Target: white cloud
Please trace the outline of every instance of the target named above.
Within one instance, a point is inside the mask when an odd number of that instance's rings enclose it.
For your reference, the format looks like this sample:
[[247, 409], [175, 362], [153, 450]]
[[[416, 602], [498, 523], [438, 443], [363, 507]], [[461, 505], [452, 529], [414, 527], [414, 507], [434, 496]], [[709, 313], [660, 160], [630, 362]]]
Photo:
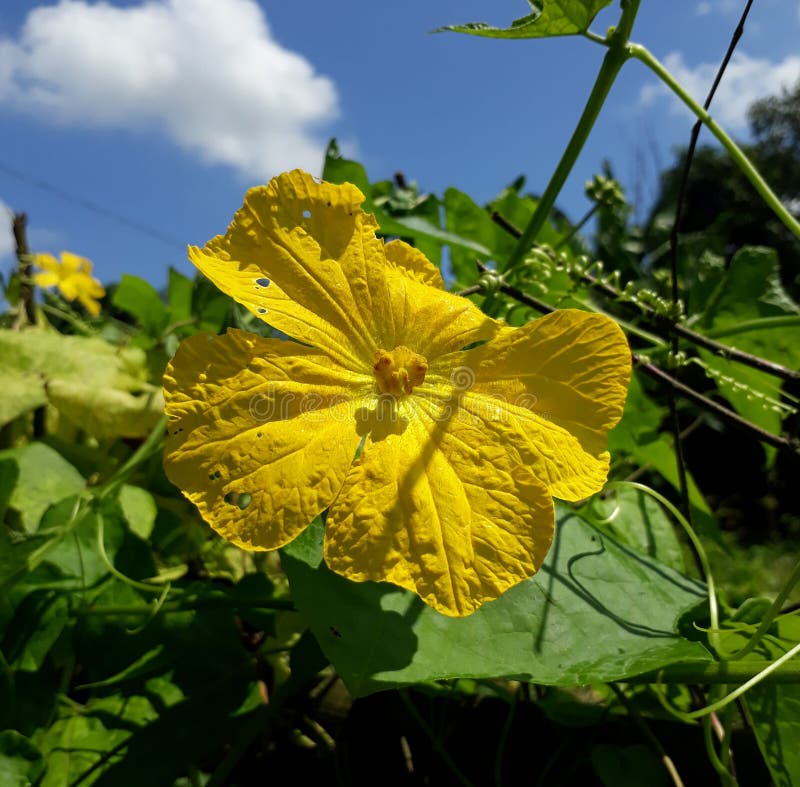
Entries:
[[12, 223], [14, 211], [0, 198], [0, 259], [3, 259], [14, 251], [15, 245], [12, 229]]
[[713, 9], [711, 2], [706, 1], [698, 3], [695, 12], [697, 16], [703, 16], [707, 15], [711, 13]]
[[[764, 59], [751, 57], [741, 52], [734, 54], [717, 89], [710, 111], [712, 116], [728, 131], [742, 131], [747, 129], [747, 109], [755, 100], [782, 92], [782, 88], [791, 88], [800, 77], [800, 57], [792, 55], [779, 62], [774, 63]], [[686, 64], [681, 53], [674, 52], [665, 57], [664, 64], [678, 81], [682, 84], [698, 103], [703, 103], [719, 68], [719, 63], [702, 63], [692, 67]], [[669, 97], [671, 109], [674, 113], [689, 113], [684, 104], [661, 82], [644, 84], [640, 92], [640, 104], [650, 106], [663, 97]]]
[[200, 155], [205, 162], [233, 166], [250, 177], [264, 178], [297, 165], [315, 172], [321, 167], [325, 136], [321, 132], [338, 114], [338, 96], [332, 80], [317, 74], [306, 59], [275, 42], [262, 11], [254, 0], [150, 0], [124, 8], [81, 0], [61, 0], [57, 5], [36, 7], [28, 14], [18, 39], [0, 39], [0, 102], [46, 121], [85, 127], [116, 129], [158, 128], [181, 148]]

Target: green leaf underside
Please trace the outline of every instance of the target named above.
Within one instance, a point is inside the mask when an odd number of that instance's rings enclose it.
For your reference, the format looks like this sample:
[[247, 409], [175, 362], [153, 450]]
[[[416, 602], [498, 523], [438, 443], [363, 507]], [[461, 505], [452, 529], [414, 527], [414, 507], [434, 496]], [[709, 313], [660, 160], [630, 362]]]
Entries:
[[[800, 748], [796, 745], [800, 737], [800, 687], [796, 684], [762, 684], [748, 692], [744, 700], [752, 722], [755, 735], [776, 787], [800, 787]], [[770, 631], [781, 639], [763, 638], [755, 652], [762, 658], [773, 661], [783, 655], [790, 646], [800, 640], [800, 619], [786, 615]]]
[[[800, 316], [800, 306], [793, 301], [781, 284], [778, 257], [772, 249], [745, 246], [735, 254], [724, 277], [710, 298], [710, 303], [704, 314], [704, 327], [711, 336], [720, 334], [719, 341], [794, 369], [800, 367], [800, 323], [795, 326], [785, 325], [776, 330], [771, 327], [770, 318]], [[742, 416], [774, 434], [781, 434], [781, 414], [765, 397], [780, 399], [780, 381], [769, 374], [745, 367], [705, 351], [700, 352], [703, 362], [716, 374], [715, 379], [720, 392]], [[725, 335], [725, 331], [747, 325], [748, 330]], [[774, 456], [774, 449], [769, 449], [770, 456]]]
[[329, 658], [355, 697], [415, 682], [458, 677], [512, 677], [548, 685], [572, 685], [621, 679], [679, 661], [710, 661], [710, 654], [701, 644], [683, 639], [675, 629], [681, 615], [705, 601], [704, 586], [618, 543], [566, 508], [559, 509], [555, 540], [544, 566], [533, 579], [525, 581], [464, 619], [448, 618], [428, 608], [415, 595], [385, 583], [353, 583], [329, 571], [322, 561], [322, 524], [318, 521], [283, 551], [282, 564], [289, 578], [294, 599]]
[[433, 32], [449, 31], [494, 38], [539, 38], [579, 34], [585, 32], [599, 11], [603, 8], [611, 4], [611, 0], [528, 0], [534, 12], [516, 20], [508, 28], [496, 27], [484, 22], [477, 22], [445, 26]]

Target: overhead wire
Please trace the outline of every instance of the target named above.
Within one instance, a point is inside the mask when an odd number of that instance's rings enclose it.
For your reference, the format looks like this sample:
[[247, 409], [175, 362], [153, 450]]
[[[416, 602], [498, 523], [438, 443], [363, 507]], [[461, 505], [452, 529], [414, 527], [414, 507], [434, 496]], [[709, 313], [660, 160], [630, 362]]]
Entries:
[[121, 225], [133, 231], [151, 238], [172, 248], [185, 246], [185, 242], [172, 237], [158, 229], [136, 220], [131, 219], [116, 211], [107, 208], [80, 195], [72, 193], [42, 178], [30, 175], [0, 160], [0, 173], [1, 173], [56, 197], [71, 204], [76, 205], [90, 212]]

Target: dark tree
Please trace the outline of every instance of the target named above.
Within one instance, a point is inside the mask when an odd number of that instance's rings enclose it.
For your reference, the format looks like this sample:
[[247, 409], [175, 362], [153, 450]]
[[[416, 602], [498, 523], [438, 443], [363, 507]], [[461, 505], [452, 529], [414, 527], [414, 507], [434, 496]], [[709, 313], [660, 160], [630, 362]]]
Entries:
[[[796, 298], [800, 295], [800, 241], [791, 234], [758, 195], [724, 150], [710, 146], [700, 146], [695, 153], [683, 207], [680, 231], [682, 235], [702, 234], [702, 246], [728, 258], [744, 245], [764, 245], [776, 249], [780, 259], [784, 284]], [[748, 117], [754, 143], [742, 146], [772, 188], [796, 216], [800, 215], [800, 82], [791, 90], [756, 102], [749, 108]], [[686, 155], [683, 149], [674, 167], [662, 173], [661, 190], [646, 224], [646, 248], [651, 250], [663, 246], [671, 225]]]

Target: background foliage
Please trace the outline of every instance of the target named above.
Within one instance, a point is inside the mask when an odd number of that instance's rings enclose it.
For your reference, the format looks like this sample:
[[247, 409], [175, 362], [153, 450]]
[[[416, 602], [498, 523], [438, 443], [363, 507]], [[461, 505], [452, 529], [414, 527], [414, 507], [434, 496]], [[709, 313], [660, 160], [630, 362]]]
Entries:
[[[798, 666], [790, 661], [738, 700], [705, 715], [703, 709], [787, 654], [800, 640], [796, 611], [800, 533], [797, 378], [746, 366], [684, 334], [678, 355], [669, 351], [675, 325], [795, 371], [800, 366], [799, 243], [775, 218], [718, 148], [701, 148], [694, 157], [677, 264], [685, 315], [670, 306], [668, 243], [686, 153], [679, 156], [644, 227], [631, 226], [631, 209], [607, 168], [587, 186], [596, 233], [553, 209], [513, 275], [498, 276], [542, 200], [517, 179], [484, 206], [456, 188], [429, 195], [399, 173], [391, 180], [372, 181], [361, 164], [342, 158], [333, 140], [325, 162], [324, 179], [357, 184], [386, 237], [403, 237], [440, 265], [450, 286], [515, 326], [550, 308], [569, 307], [608, 312], [626, 329], [637, 364], [623, 420], [611, 436], [613, 484], [607, 493], [579, 506], [558, 506], [557, 538], [541, 572], [464, 620], [444, 618], [403, 590], [375, 583], [353, 584], [327, 570], [320, 556], [324, 515], [280, 554], [245, 553], [216, 537], [163, 474], [160, 374], [182, 339], [198, 331], [221, 332], [231, 326], [270, 335], [271, 330], [206, 282], [171, 271], [165, 293], [129, 274], [111, 289], [96, 320], [51, 292], [31, 297], [28, 250], [20, 247], [20, 270], [4, 283], [7, 305], [0, 332], [4, 387], [0, 420], [0, 785], [245, 785], [322, 777], [344, 783], [444, 784], [669, 784], [679, 772], [685, 783], [800, 784]], [[783, 198], [800, 189], [800, 85], [795, 91], [752, 107], [754, 142], [746, 151]], [[603, 3], [560, 0], [502, 30], [466, 25], [465, 32], [513, 38], [583, 32]], [[682, 485], [670, 408], [676, 380], [696, 396], [678, 396], [676, 412], [687, 471]], [[674, 506], [684, 499], [699, 541], [693, 545]], [[719, 613], [709, 606], [709, 576], [716, 579]]]

